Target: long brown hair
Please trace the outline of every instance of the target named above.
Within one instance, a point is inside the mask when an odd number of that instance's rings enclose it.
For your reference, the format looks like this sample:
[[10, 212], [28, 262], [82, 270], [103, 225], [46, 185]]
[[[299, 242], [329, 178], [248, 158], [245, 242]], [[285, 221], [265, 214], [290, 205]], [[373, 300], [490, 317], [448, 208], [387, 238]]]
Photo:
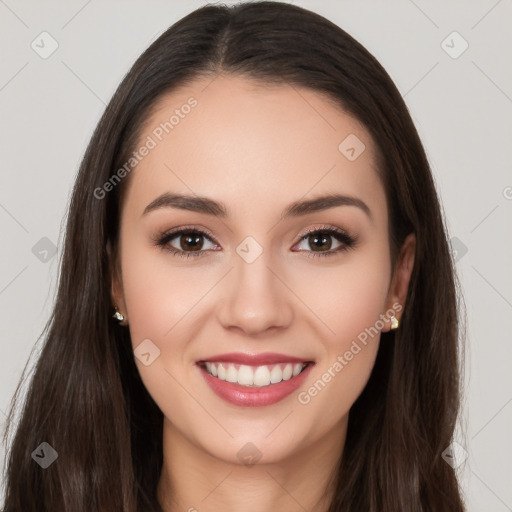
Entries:
[[[345, 449], [334, 477], [336, 492], [329, 512], [463, 511], [461, 494], [454, 469], [441, 458], [452, 439], [460, 405], [457, 291], [454, 270], [441, 209], [426, 155], [405, 103], [386, 71], [360, 43], [327, 19], [300, 7], [272, 1], [201, 7], [175, 23], [142, 54], [121, 83], [103, 114], [82, 160], [70, 203], [57, 298], [49, 323], [43, 333], [45, 337], [7, 457], [4, 512], [77, 512], [110, 511], [139, 512], [162, 511], [157, 499], [157, 486], [163, 462], [162, 435], [163, 415], [143, 385], [134, 361], [128, 330], [111, 321], [111, 263], [106, 246], [117, 242], [121, 194], [127, 180], [100, 198], [95, 194], [127, 160], [134, 149], [142, 125], [160, 95], [201, 77], [227, 73], [274, 84], [296, 84], [324, 94], [365, 125], [378, 149], [378, 167], [386, 189], [393, 261], [406, 235], [414, 231], [417, 241], [415, 263], [400, 329], [384, 335], [368, 385], [351, 408]], [[33, 461], [32, 452], [45, 441], [59, 454], [56, 461], [44, 470]], [[18, 384], [9, 413], [4, 443], [14, 428], [14, 414], [21, 395]]]

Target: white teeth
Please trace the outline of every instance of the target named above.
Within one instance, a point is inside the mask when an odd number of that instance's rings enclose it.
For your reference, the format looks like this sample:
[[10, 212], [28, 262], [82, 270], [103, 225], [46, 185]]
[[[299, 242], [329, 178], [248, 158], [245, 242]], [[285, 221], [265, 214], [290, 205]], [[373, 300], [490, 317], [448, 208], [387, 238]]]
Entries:
[[283, 380], [288, 380], [292, 377], [293, 371], [292, 365], [288, 363], [283, 371]]
[[[284, 363], [273, 365], [264, 365], [256, 367], [245, 365], [236, 365], [232, 363], [221, 363], [205, 362], [205, 367], [208, 373], [222, 380], [249, 387], [262, 387], [288, 380], [298, 375], [306, 367], [306, 363]], [[270, 366], [273, 366], [271, 370]]]
[[[245, 365], [241, 365], [238, 371], [238, 375], [237, 382], [242, 385], [253, 385], [254, 377], [254, 373], [251, 367]], [[236, 373], [236, 368], [235, 371]]]
[[280, 366], [276, 365], [272, 370], [270, 375], [270, 379], [271, 383], [278, 383], [283, 380], [282, 370], [281, 370]]
[[236, 383], [238, 379], [238, 373], [236, 369], [233, 365], [229, 365], [226, 374], [226, 381], [234, 383]]
[[215, 376], [217, 376], [217, 367], [213, 364], [209, 362], [206, 362], [206, 367], [209, 373], [210, 373]]
[[257, 367], [256, 371], [254, 373], [254, 380], [253, 384], [258, 387], [265, 386], [269, 385], [271, 381], [270, 378], [271, 374], [269, 368], [266, 366], [259, 366], [261, 367]]

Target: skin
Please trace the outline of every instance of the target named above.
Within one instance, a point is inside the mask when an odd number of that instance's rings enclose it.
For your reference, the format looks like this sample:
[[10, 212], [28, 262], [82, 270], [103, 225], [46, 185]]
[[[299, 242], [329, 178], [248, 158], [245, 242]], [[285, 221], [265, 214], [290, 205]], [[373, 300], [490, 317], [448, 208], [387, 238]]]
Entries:
[[[122, 208], [118, 256], [112, 282], [113, 301], [127, 318], [134, 350], [146, 338], [159, 348], [160, 354], [148, 367], [135, 358], [143, 383], [164, 414], [164, 467], [159, 484], [159, 499], [165, 511], [240, 511], [250, 503], [250, 512], [326, 510], [331, 496], [328, 480], [343, 451], [350, 408], [363, 389], [373, 368], [381, 334], [376, 335], [306, 404], [299, 403], [296, 392], [274, 405], [259, 407], [238, 407], [223, 401], [207, 386], [195, 362], [224, 352], [277, 352], [316, 361], [306, 383], [299, 391], [307, 391], [349, 349], [354, 339], [397, 302], [403, 307], [414, 262], [415, 238], [408, 236], [392, 269], [388, 233], [388, 212], [383, 185], [375, 168], [375, 145], [362, 125], [318, 92], [295, 86], [263, 86], [243, 77], [221, 76], [197, 81], [162, 97], [141, 132], [140, 143], [192, 95], [199, 103], [131, 172]], [[185, 259], [174, 255], [152, 242], [163, 232], [180, 227], [207, 229], [215, 239], [203, 238], [203, 257]], [[204, 196], [223, 202], [230, 214], [225, 218], [163, 206], [143, 216], [144, 208], [164, 192]], [[359, 198], [371, 209], [371, 219], [360, 207], [344, 205], [290, 219], [281, 219], [281, 212], [292, 202], [334, 192]], [[357, 246], [328, 257], [307, 257], [322, 250], [302, 239], [308, 228], [338, 227], [357, 237]], [[349, 161], [337, 148], [348, 134], [355, 134], [367, 148], [355, 161]], [[249, 235], [264, 249], [252, 264], [241, 258], [235, 248]], [[249, 442], [261, 452], [261, 459], [253, 466], [244, 465], [236, 454]], [[182, 248], [179, 235], [171, 241], [174, 248]], [[330, 237], [333, 252], [341, 243]], [[381, 330], [391, 329], [388, 318]]]

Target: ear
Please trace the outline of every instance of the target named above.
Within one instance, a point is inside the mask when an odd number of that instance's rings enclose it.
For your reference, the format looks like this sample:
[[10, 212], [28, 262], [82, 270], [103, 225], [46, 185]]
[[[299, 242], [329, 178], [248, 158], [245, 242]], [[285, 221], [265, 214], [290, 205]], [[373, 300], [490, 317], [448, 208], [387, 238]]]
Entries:
[[[393, 310], [395, 318], [400, 321], [403, 314], [410, 280], [414, 265], [416, 245], [416, 238], [414, 233], [410, 233], [406, 238], [400, 250], [395, 266], [386, 301], [386, 311]], [[386, 314], [387, 319], [385, 327], [381, 331], [388, 332], [391, 327], [391, 323], [389, 319], [389, 315]]]
[[113, 304], [122, 315], [126, 317], [126, 307], [124, 299], [123, 287], [121, 274], [117, 259], [117, 254], [113, 249], [110, 240], [108, 240], [106, 248], [109, 259], [110, 274], [111, 282], [111, 299]]

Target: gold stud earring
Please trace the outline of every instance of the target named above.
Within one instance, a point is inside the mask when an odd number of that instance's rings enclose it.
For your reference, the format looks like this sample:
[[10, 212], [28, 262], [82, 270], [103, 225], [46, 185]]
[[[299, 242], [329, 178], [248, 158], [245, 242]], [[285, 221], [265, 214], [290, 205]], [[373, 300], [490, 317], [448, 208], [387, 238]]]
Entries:
[[398, 328], [399, 326], [399, 322], [397, 318], [393, 315], [390, 319], [391, 325], [391, 330], [394, 330]]

